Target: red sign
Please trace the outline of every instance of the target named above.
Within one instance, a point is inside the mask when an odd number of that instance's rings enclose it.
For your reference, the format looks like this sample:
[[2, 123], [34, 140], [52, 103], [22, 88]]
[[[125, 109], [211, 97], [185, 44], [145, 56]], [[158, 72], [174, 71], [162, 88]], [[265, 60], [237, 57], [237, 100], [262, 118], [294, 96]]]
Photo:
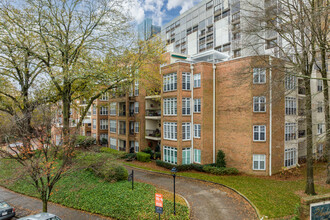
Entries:
[[156, 193], [155, 196], [155, 206], [157, 207], [161, 207], [162, 209], [163, 205], [163, 195], [161, 194]]

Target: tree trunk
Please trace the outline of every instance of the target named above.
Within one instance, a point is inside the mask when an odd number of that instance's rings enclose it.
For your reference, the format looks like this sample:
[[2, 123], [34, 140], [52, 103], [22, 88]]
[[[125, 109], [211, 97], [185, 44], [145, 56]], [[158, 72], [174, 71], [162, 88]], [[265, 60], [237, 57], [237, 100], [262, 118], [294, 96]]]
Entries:
[[48, 201], [46, 199], [42, 199], [43, 205], [43, 212], [47, 212], [48, 208]]
[[313, 174], [313, 146], [312, 125], [312, 111], [311, 98], [310, 79], [305, 77], [304, 82], [306, 90], [306, 102], [305, 106], [306, 112], [306, 125], [307, 133], [306, 131], [307, 139], [307, 169], [306, 186], [305, 193], [309, 195], [315, 195], [314, 181]]

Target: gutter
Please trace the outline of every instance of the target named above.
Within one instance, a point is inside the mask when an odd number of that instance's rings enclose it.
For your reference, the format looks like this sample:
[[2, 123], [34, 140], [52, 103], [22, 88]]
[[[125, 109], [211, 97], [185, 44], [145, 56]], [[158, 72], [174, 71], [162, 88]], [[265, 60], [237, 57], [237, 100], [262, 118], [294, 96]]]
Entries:
[[194, 91], [193, 93], [194, 89], [193, 87], [194, 79], [193, 75], [194, 67], [192, 63], [190, 64], [191, 74], [190, 84], [191, 90], [191, 101], [190, 105], [191, 109], [191, 153], [190, 155], [191, 163], [193, 163], [194, 155], [194, 142], [193, 144], [194, 136], [194, 118], [194, 95], [193, 97]]
[[213, 62], [213, 163], [215, 163], [215, 156], [216, 158], [215, 153], [216, 155], [215, 148], [215, 143], [216, 139], [215, 134], [215, 121], [216, 123], [215, 116], [215, 112], [216, 110], [215, 105], [216, 105], [215, 101], [216, 103], [215, 94], [216, 96], [215, 89], [216, 84], [215, 79], [215, 74], [216, 66], [214, 62], [214, 59]]
[[272, 66], [271, 68], [272, 63], [272, 59], [269, 55], [269, 66], [270, 64], [269, 73], [269, 104], [270, 102], [269, 106], [270, 110], [269, 111], [269, 176], [273, 175], [272, 174]]

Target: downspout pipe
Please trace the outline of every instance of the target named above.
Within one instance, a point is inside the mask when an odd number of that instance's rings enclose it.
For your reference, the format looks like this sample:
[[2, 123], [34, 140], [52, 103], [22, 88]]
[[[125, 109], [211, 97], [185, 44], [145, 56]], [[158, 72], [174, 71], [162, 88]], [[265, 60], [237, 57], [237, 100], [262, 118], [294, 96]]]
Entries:
[[214, 163], [217, 161], [215, 160], [216, 156], [216, 152], [215, 148], [216, 142], [215, 144], [216, 140], [215, 129], [216, 129], [215, 125], [216, 119], [215, 120], [216, 103], [216, 97], [215, 99], [216, 91], [216, 83], [215, 74], [216, 68], [215, 61], [213, 58], [213, 163]]
[[191, 109], [191, 155], [190, 153], [191, 159], [191, 163], [193, 163], [194, 153], [194, 132], [193, 127], [194, 129], [194, 89], [193, 87], [194, 79], [193, 75], [194, 69], [193, 63], [190, 64], [191, 76], [190, 84], [191, 92], [191, 103], [190, 101]]
[[269, 176], [273, 175], [272, 174], [272, 59], [270, 55], [269, 58], [269, 66], [270, 64], [269, 73]]

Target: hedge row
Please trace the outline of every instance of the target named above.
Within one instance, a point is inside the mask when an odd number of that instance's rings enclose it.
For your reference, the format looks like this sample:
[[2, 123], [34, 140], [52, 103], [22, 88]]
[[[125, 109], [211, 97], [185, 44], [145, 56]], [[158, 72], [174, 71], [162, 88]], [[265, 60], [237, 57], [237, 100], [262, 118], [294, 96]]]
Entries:
[[156, 165], [159, 166], [163, 167], [167, 169], [171, 169], [174, 167], [176, 167], [178, 171], [183, 171], [196, 170], [196, 171], [209, 173], [217, 175], [235, 175], [239, 173], [239, 171], [235, 168], [216, 167], [212, 164], [206, 165], [194, 164], [174, 165], [170, 163], [165, 162], [160, 160], [156, 160]]
[[140, 152], [136, 154], [138, 162], [139, 161], [144, 162], [148, 162], [150, 161], [150, 157], [151, 155], [147, 153], [141, 152]]

